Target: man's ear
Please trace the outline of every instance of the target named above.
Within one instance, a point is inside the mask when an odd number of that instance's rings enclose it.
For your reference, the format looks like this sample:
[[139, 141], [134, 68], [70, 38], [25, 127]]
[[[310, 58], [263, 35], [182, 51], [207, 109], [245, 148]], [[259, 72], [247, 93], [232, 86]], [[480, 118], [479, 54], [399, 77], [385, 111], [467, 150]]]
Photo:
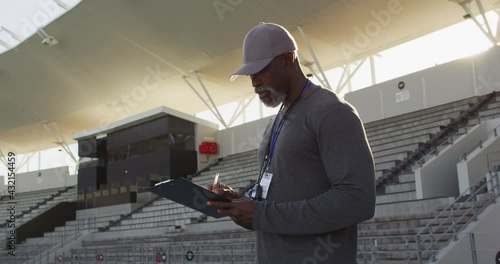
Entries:
[[296, 58], [295, 53], [292, 51], [291, 51], [285, 54], [285, 60], [286, 64], [293, 64], [295, 62]]

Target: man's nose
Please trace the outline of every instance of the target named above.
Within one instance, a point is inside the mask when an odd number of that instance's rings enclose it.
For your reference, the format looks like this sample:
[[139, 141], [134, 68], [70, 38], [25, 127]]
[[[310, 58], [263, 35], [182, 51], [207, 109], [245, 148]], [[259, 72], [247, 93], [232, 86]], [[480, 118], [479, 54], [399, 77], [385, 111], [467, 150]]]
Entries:
[[251, 83], [252, 81], [252, 86], [255, 87], [260, 86], [261, 82], [259, 76], [258, 78], [258, 74], [252, 74], [254, 75], [250, 75]]

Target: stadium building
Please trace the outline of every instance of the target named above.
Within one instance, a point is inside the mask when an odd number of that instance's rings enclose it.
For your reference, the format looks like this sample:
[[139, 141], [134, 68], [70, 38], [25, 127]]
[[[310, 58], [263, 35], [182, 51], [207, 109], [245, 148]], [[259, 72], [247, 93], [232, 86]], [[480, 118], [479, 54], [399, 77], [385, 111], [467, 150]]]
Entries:
[[[470, 0], [278, 1], [253, 0], [165, 1], [30, 0], [23, 3], [0, 3], [0, 240], [0, 263], [253, 263], [256, 249], [254, 233], [237, 225], [228, 217], [216, 218], [147, 191], [151, 186], [169, 179], [184, 178], [202, 186], [212, 182], [215, 175], [244, 196], [256, 183], [258, 172], [257, 152], [265, 127], [278, 110], [263, 107], [246, 75], [230, 82], [229, 77], [241, 63], [242, 41], [249, 29], [263, 21], [277, 23], [287, 28], [296, 39], [301, 66], [313, 82], [340, 95], [356, 108], [363, 123], [374, 158], [377, 195], [375, 217], [358, 225], [357, 263], [500, 263], [499, 198], [500, 182], [500, 2], [493, 0]], [[296, 263], [314, 263], [312, 259]]]

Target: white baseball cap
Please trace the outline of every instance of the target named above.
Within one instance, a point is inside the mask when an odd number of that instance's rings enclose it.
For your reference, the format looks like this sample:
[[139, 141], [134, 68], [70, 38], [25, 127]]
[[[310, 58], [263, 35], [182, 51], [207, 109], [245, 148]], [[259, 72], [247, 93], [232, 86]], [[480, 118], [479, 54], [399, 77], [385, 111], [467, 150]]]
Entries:
[[262, 23], [249, 31], [244, 39], [242, 55], [243, 64], [230, 77], [231, 82], [239, 75], [249, 75], [256, 74], [267, 66], [273, 59], [275, 57], [284, 53], [297, 50], [297, 45], [292, 35], [283, 27], [279, 25], [271, 23]]

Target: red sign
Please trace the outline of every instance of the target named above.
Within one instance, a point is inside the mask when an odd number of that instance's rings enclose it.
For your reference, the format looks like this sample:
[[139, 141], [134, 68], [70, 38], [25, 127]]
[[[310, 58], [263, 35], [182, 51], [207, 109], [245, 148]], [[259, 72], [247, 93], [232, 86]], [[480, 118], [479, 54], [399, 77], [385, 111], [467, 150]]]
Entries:
[[216, 154], [218, 150], [217, 147], [217, 143], [215, 142], [202, 142], [199, 146], [199, 153], [206, 154]]

